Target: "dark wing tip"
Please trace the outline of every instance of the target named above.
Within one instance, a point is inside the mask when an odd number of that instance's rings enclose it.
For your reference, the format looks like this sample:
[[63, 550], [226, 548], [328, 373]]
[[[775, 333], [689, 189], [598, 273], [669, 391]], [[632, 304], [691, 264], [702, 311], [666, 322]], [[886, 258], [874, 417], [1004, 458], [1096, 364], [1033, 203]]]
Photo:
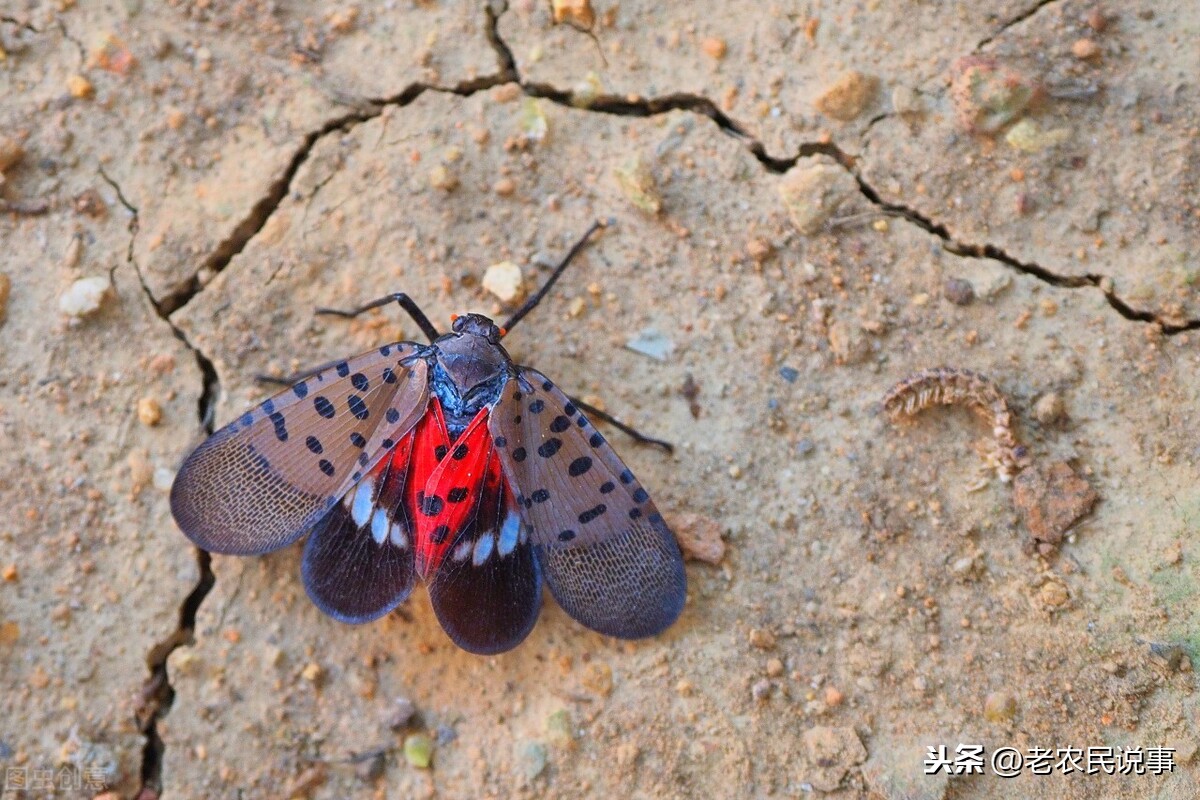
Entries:
[[672, 625], [681, 614], [686, 601], [687, 581], [681, 553], [672, 532], [661, 519], [651, 523], [635, 524], [618, 536], [580, 547], [538, 546], [537, 551], [550, 591], [566, 612], [578, 622], [600, 633], [624, 639], [638, 639], [657, 635]]
[[494, 555], [482, 566], [459, 565], [445, 562], [428, 586], [433, 609], [444, 631], [459, 648], [477, 655], [495, 655], [515, 648], [530, 634], [539, 616], [542, 602], [542, 584], [539, 566], [529, 544], [519, 544], [512, 553], [502, 558]]
[[409, 596], [415, 580], [415, 572], [411, 548], [376, 543], [369, 532], [358, 527], [343, 506], [337, 504], [313, 530], [306, 543], [301, 568], [303, 584], [312, 602], [325, 614], [340, 622], [358, 624], [376, 620], [393, 610]]
[[439, 623], [448, 637], [461, 649], [474, 655], [487, 656], [500, 654], [514, 649], [525, 640], [535, 625], [540, 612], [541, 603], [539, 590], [538, 598], [527, 615], [521, 620], [522, 624], [512, 628], [491, 628], [480, 625], [471, 626], [460, 624], [462, 620], [448, 619], [438, 614]]

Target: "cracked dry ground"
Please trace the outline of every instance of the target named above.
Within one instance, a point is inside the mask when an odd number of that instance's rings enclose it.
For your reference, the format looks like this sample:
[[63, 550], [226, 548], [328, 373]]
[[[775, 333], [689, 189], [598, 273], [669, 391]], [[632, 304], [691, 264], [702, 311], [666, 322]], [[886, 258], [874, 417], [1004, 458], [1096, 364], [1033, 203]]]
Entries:
[[[11, 281], [0, 329], [0, 487], [10, 513], [0, 529], [0, 768], [84, 768], [108, 781], [109, 797], [786, 797], [809, 793], [882, 798], [1196, 797], [1200, 714], [1189, 660], [1197, 653], [1197, 333], [1200, 326], [1196, 8], [1187, 4], [1046, 2], [769, 4], [750, 14], [722, 4], [595, 3], [591, 32], [554, 22], [549, 5], [525, 4], [17, 3], [0, 14], [1, 272]], [[618, 219], [507, 344], [516, 358], [678, 447], [672, 458], [613, 439], [677, 526], [718, 525], [728, 549], [721, 565], [689, 563], [690, 599], [682, 619], [659, 639], [623, 644], [585, 631], [551, 605], [519, 650], [486, 660], [457, 651], [441, 633], [422, 592], [386, 620], [357, 628], [334, 623], [311, 607], [298, 580], [298, 548], [248, 561], [196, 553], [173, 526], [165, 494], [181, 457], [209, 431], [266, 394], [253, 375], [287, 373], [419, 332], [391, 311], [352, 323], [313, 318], [314, 305], [344, 306], [404, 288], [442, 323], [452, 311], [503, 312], [479, 281], [489, 263], [516, 261], [530, 283], [596, 216]], [[1036, 463], [1068, 461], [1102, 499], [1053, 554], [1032, 556], [1007, 485], [970, 493], [982, 427], [962, 409], [935, 409], [897, 430], [877, 413], [882, 392], [906, 374], [943, 363], [982, 370], [1002, 387]], [[922, 777], [926, 746], [962, 742], [1027, 747], [1175, 747], [1177, 768], [1167, 776]], [[987, 58], [1037, 85], [1035, 100], [992, 136], [967, 135], [956, 115], [949, 79], [964, 56]], [[98, 311], [77, 320], [59, 312], [59, 298], [85, 277], [112, 279]], [[859, 107], [832, 119], [825, 92], [852, 69], [868, 78]], [[431, 770], [412, 768], [399, 752], [405, 735], [423, 729], [438, 739]], [[665, 332], [674, 348], [661, 362], [623, 348], [643, 328]], [[948, 281], [970, 282], [976, 300], [961, 306], [945, 298]], [[412, 700], [418, 716], [393, 731], [397, 697]], [[1063, 399], [1062, 415], [1033, 413], [1051, 392]]]

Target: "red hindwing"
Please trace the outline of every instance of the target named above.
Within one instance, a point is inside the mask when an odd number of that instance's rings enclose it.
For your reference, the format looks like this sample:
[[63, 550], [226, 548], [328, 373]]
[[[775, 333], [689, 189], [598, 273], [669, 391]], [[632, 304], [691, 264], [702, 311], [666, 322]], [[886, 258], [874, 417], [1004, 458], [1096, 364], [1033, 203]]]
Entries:
[[436, 418], [437, 435], [430, 433], [425, 441], [418, 438], [414, 452], [410, 507], [414, 521], [418, 573], [425, 579], [438, 569], [448, 549], [454, 544], [469, 522], [473, 521], [483, 491], [490, 456], [493, 448], [487, 425], [487, 409], [481, 409], [476, 416], [452, 443], [449, 439], [439, 403], [436, 398], [431, 403], [431, 412], [426, 418]]

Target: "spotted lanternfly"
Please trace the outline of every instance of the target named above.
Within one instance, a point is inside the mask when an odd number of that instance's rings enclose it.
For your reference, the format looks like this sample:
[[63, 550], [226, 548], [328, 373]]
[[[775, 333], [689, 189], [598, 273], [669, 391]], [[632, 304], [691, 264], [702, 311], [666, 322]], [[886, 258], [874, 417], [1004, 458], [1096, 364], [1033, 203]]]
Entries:
[[675, 621], [685, 604], [686, 580], [679, 545], [648, 494], [581, 409], [645, 437], [567, 395], [535, 369], [514, 364], [500, 341], [539, 302], [599, 225], [594, 225], [566, 256], [543, 287], [501, 327], [477, 313], [456, 317], [451, 332], [441, 335], [407, 294], [392, 295], [350, 312], [318, 310], [347, 317], [395, 301], [413, 318], [432, 343], [396, 342], [335, 364], [303, 379], [214, 433], [183, 462], [171, 491], [171, 512], [185, 535], [203, 549], [222, 554], [255, 555], [285, 547], [309, 532], [302, 563], [303, 583], [316, 606], [338, 620], [359, 624], [381, 617], [407, 598], [418, 576], [427, 584], [434, 610], [445, 632], [463, 649], [484, 655], [509, 650], [526, 638], [540, 611], [543, 579], [566, 613], [590, 629], [624, 639], [657, 635]]

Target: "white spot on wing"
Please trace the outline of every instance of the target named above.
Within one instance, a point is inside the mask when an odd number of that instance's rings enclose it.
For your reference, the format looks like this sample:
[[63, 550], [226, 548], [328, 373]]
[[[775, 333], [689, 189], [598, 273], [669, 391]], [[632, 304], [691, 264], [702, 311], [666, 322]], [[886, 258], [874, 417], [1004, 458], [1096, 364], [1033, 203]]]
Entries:
[[393, 545], [401, 549], [407, 548], [408, 540], [403, 527], [398, 523], [393, 523], [390, 528], [389, 533], [389, 539]]
[[386, 512], [381, 508], [377, 508], [371, 518], [371, 534], [376, 543], [382, 545], [387, 538], [388, 534], [389, 522]]
[[486, 533], [475, 542], [472, 558], [472, 564], [477, 567], [482, 565], [488, 558], [491, 554], [495, 546], [495, 537], [490, 533]]
[[499, 533], [497, 552], [502, 557], [506, 556], [512, 552], [518, 544], [521, 525], [519, 519], [516, 515], [506, 515], [505, 519]]
[[464, 539], [461, 543], [456, 546], [452, 553], [452, 558], [456, 561], [464, 561], [471, 555], [473, 544], [472, 540]]
[[351, 507], [351, 516], [356, 525], [361, 528], [365, 526], [370, 518], [373, 506], [374, 484], [373, 479], [367, 478], [360, 483], [355, 491]]

